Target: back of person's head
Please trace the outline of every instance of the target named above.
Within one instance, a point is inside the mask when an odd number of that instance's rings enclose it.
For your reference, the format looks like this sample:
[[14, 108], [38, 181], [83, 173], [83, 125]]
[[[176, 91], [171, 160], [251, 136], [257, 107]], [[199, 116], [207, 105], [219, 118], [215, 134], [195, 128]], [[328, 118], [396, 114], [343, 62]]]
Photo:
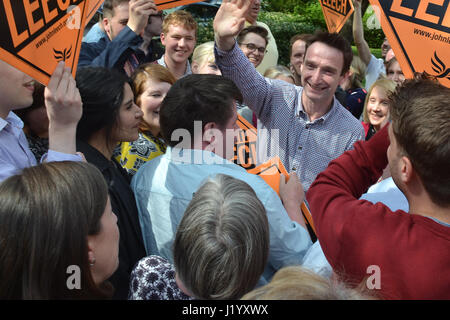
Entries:
[[116, 7], [123, 3], [128, 3], [131, 1], [129, 0], [105, 0], [103, 4], [103, 16], [106, 17], [110, 18], [114, 16], [115, 13], [114, 10]]
[[292, 79], [292, 83], [295, 83], [295, 79], [291, 71], [286, 67], [282, 65], [278, 65], [270, 67], [265, 71], [264, 76], [265, 77], [273, 79], [277, 79], [279, 77], [283, 77]]
[[392, 97], [392, 106], [390, 111], [392, 120], [392, 128], [398, 147], [404, 155], [409, 158], [415, 171], [420, 179], [432, 201], [439, 206], [450, 208], [450, 172], [449, 168], [450, 160], [450, 88], [443, 86], [435, 79], [423, 74], [419, 74], [413, 79], [405, 80]]
[[243, 296], [242, 300], [351, 300], [374, 299], [368, 294], [367, 290], [350, 288], [340, 281], [325, 278], [307, 269], [300, 266], [289, 266], [281, 269], [275, 274], [270, 283], [254, 290]]
[[269, 37], [267, 29], [263, 27], [254, 25], [256, 26], [251, 25], [241, 30], [236, 39], [238, 43], [242, 43], [244, 38], [247, 34], [252, 33], [256, 34], [263, 38], [265, 41], [267, 46], [269, 39]]
[[169, 146], [175, 146], [178, 142], [171, 139], [173, 132], [177, 129], [183, 129], [188, 131], [191, 137], [194, 137], [194, 121], [201, 121], [202, 130], [207, 123], [215, 123], [221, 128], [225, 127], [227, 123], [231, 118], [233, 114], [233, 104], [236, 100], [241, 104], [243, 99], [241, 93], [233, 81], [222, 76], [207, 74], [191, 74], [176, 81], [167, 94], [160, 108], [160, 120], [161, 134]]
[[110, 69], [101, 67], [86, 67], [78, 70], [76, 76], [76, 82], [79, 90], [83, 105], [83, 113], [77, 128], [77, 138], [87, 142], [94, 133], [100, 130], [105, 130], [105, 135], [108, 142], [114, 126], [117, 122], [119, 109], [123, 102], [124, 96], [124, 87], [126, 83], [130, 83], [130, 80], [122, 73], [114, 69]]
[[[389, 79], [379, 79], [372, 84], [367, 93], [364, 104], [363, 113], [363, 121], [366, 123], [370, 123], [370, 121], [368, 113], [367, 106], [369, 102], [371, 94], [374, 88], [376, 88], [383, 91], [385, 95], [389, 98], [391, 94], [395, 92], [396, 87], [396, 83], [393, 81]], [[390, 106], [393, 106], [391, 102]]]
[[209, 41], [201, 44], [197, 46], [196, 47], [193, 52], [192, 59], [191, 58], [192, 63], [197, 63], [198, 65], [202, 65], [205, 63], [215, 63], [214, 48], [214, 41]]
[[162, 31], [165, 34], [169, 32], [169, 26], [180, 26], [186, 29], [190, 30], [194, 30], [196, 35], [198, 26], [197, 23], [193, 17], [190, 13], [184, 10], [176, 10], [167, 15], [163, 20]]
[[[101, 230], [101, 219], [107, 203], [108, 189], [105, 181], [99, 170], [92, 165], [84, 162], [51, 162], [24, 169], [21, 173], [5, 180], [0, 187], [0, 299], [47, 299], [100, 298], [108, 296], [111, 292], [96, 285], [92, 276], [88, 256], [88, 235], [97, 235]], [[79, 267], [79, 289], [70, 290], [67, 284], [71, 272], [67, 273], [70, 266]]]
[[351, 63], [353, 59], [353, 54], [351, 46], [349, 42], [342, 36], [336, 33], [331, 33], [325, 32], [319, 30], [312, 34], [308, 39], [306, 46], [305, 56], [308, 50], [308, 49], [313, 43], [318, 42], [323, 43], [342, 52], [343, 56], [343, 67], [341, 73], [342, 76], [349, 70]]
[[201, 299], [238, 299], [254, 288], [263, 272], [268, 259], [269, 249], [269, 228], [265, 208], [251, 187], [245, 182], [226, 175], [220, 174], [207, 180], [195, 193], [178, 227], [174, 243], [174, 263], [177, 274], [184, 286], [195, 297]]
[[[132, 76], [132, 88], [134, 95], [136, 104], [141, 107], [141, 97], [143, 93], [147, 90], [147, 81], [152, 80], [158, 82], [164, 82], [168, 83], [172, 86], [176, 81], [176, 79], [170, 71], [165, 67], [158, 64], [152, 63], [147, 63], [145, 64], [141, 64], [134, 72]], [[140, 126], [140, 130], [145, 132], [151, 130], [143, 118]]]

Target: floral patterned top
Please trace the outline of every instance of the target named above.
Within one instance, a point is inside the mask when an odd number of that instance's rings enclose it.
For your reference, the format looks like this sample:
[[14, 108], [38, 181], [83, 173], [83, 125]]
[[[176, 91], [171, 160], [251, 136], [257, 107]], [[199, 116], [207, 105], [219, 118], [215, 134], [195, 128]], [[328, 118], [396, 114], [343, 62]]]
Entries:
[[176, 284], [174, 266], [165, 259], [155, 255], [148, 256], [148, 257], [141, 259], [135, 267], [131, 274], [130, 281], [129, 300], [193, 300], [193, 298], [183, 293]]

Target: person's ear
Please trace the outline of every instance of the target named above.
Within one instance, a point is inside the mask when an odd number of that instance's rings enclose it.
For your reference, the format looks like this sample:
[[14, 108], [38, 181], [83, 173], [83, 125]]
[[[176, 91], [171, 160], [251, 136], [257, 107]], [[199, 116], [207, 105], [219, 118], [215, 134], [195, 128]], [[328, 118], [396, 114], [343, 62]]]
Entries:
[[110, 22], [108, 18], [104, 17], [102, 21], [102, 23], [104, 31], [108, 36], [111, 41], [111, 26]]
[[162, 32], [160, 35], [160, 40], [162, 45], [165, 46], [165, 34]]
[[192, 61], [191, 66], [192, 73], [197, 73], [199, 68], [199, 66], [197, 62], [193, 62]]
[[415, 173], [414, 174], [414, 169], [411, 162], [409, 158], [405, 156], [402, 156], [399, 163], [400, 167], [400, 178], [402, 182], [406, 184], [410, 182], [412, 179]]
[[204, 127], [203, 136], [203, 141], [208, 143], [210, 144], [214, 142], [215, 138], [215, 134], [214, 134], [217, 128], [216, 123], [212, 122], [208, 122]]
[[88, 259], [90, 267], [92, 267], [94, 266], [96, 261], [95, 256], [94, 249], [95, 247], [94, 242], [94, 238], [89, 236], [88, 237], [87, 241], [88, 253]]

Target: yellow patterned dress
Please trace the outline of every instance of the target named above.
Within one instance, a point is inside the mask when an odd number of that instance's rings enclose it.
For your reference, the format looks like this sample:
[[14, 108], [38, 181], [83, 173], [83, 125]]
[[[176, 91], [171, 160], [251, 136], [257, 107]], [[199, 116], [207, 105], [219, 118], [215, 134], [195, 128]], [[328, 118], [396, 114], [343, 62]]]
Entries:
[[165, 153], [166, 149], [166, 145], [162, 139], [154, 137], [150, 132], [140, 132], [137, 140], [133, 142], [121, 142], [115, 150], [113, 156], [118, 163], [132, 176], [136, 173], [140, 166], [146, 162], [155, 158]]

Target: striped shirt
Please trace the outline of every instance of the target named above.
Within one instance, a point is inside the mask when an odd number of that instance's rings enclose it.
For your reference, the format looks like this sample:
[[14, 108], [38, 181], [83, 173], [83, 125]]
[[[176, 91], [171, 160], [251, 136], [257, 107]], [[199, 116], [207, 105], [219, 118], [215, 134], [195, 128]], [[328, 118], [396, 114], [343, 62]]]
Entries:
[[249, 106], [256, 114], [258, 118], [257, 156], [259, 164], [278, 155], [288, 172], [296, 171], [306, 191], [315, 179], [317, 175], [327, 167], [329, 162], [353, 147], [354, 142], [364, 139], [364, 131], [360, 122], [334, 98], [333, 105], [327, 113], [318, 119], [310, 121], [301, 103], [302, 87], [293, 85], [283, 81], [265, 78], [259, 74], [236, 44], [231, 51], [225, 52], [215, 47], [216, 62], [224, 76], [234, 81], [243, 94], [245, 104]]

